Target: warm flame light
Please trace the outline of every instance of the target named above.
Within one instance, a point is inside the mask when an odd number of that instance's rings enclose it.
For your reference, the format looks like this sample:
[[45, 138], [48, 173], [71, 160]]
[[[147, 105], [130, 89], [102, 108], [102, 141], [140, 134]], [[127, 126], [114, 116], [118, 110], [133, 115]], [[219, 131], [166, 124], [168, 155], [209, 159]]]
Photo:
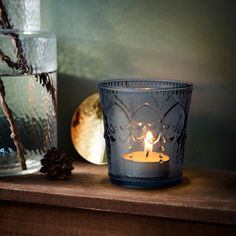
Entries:
[[151, 131], [148, 131], [145, 138], [144, 142], [145, 142], [144, 150], [146, 153], [146, 157], [148, 157], [152, 151], [153, 147], [153, 136]]
[[163, 153], [162, 152], [164, 152], [164, 145], [160, 146], [160, 150], [161, 152], [154, 151], [153, 150], [153, 146], [160, 141], [161, 137], [161, 133], [159, 133], [157, 138], [154, 137], [151, 131], [147, 131], [145, 130], [144, 134], [142, 137], [142, 139], [144, 143], [144, 150], [142, 151], [135, 151], [130, 153], [126, 153], [121, 156], [126, 160], [134, 162], [153, 163], [159, 163], [161, 164], [165, 162], [169, 161], [170, 157]]

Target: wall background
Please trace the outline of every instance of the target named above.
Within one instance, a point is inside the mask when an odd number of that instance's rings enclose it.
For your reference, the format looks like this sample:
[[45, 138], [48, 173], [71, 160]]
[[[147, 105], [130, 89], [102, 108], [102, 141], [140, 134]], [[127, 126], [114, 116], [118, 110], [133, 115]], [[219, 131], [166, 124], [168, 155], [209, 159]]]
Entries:
[[74, 111], [84, 98], [96, 91], [98, 80], [102, 79], [122, 77], [152, 77], [166, 79], [188, 80], [195, 84], [188, 124], [188, 136], [186, 144], [185, 166], [236, 170], [236, 127], [235, 123], [236, 95], [235, 87], [236, 83], [236, 2], [232, 0], [167, 0], [163, 1], [151, 0], [59, 0], [41, 0], [42, 27], [55, 32], [58, 40], [58, 56], [59, 128], [59, 146], [77, 157], [70, 140], [70, 122]]

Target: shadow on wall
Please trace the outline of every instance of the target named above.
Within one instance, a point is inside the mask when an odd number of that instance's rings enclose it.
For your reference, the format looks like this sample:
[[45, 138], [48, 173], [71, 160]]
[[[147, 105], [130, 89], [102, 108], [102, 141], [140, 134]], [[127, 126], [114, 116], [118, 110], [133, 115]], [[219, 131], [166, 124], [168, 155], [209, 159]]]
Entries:
[[70, 126], [73, 114], [76, 109], [85, 98], [94, 93], [97, 92], [97, 81], [83, 78], [77, 78], [79, 77], [63, 74], [58, 74], [58, 147], [66, 151], [70, 155], [74, 158], [81, 158], [74, 148], [71, 140], [70, 133]]
[[212, 84], [197, 84], [194, 88], [187, 130], [188, 134], [186, 143], [185, 162], [185, 166], [197, 167], [215, 169], [221, 169], [236, 170], [236, 158], [234, 158], [236, 151], [236, 147], [235, 143], [236, 137], [236, 131], [235, 120], [236, 118], [234, 109], [236, 100], [236, 95], [234, 91], [234, 86], [229, 84], [228, 85]]
[[236, 151], [235, 138], [236, 128], [232, 124], [228, 123], [216, 118], [199, 117], [191, 116], [188, 123], [188, 134], [186, 143], [185, 156], [185, 166], [206, 168], [211, 169], [219, 169], [236, 170], [236, 158], [234, 158]]

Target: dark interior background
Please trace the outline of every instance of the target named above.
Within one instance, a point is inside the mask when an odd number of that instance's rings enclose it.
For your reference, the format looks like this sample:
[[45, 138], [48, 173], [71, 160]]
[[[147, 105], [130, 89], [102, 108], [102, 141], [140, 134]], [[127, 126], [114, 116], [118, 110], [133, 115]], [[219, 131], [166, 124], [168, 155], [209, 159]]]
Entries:
[[70, 138], [70, 123], [74, 111], [83, 99], [97, 90], [97, 81], [102, 79], [122, 77], [138, 77], [185, 80], [194, 82], [194, 89], [188, 124], [188, 136], [186, 144], [185, 166], [236, 170], [236, 127], [235, 123], [236, 95], [235, 89], [236, 81], [236, 0], [167, 0], [163, 1], [153, 0], [56, 0], [41, 0], [42, 16], [42, 27], [55, 32], [58, 40], [58, 83], [59, 105], [58, 111], [59, 133], [59, 147], [66, 149], [73, 157], [78, 157], [72, 146]]

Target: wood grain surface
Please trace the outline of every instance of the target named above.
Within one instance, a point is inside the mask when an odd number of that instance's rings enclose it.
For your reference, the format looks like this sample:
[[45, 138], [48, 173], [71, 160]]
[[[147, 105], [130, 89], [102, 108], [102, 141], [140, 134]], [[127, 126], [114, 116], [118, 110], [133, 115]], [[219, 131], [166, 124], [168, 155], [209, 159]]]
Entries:
[[89, 236], [114, 236], [123, 235], [132, 236], [153, 236], [157, 235], [164, 236], [181, 236], [185, 235], [190, 236], [200, 236], [204, 235], [209, 236], [211, 235], [218, 236], [222, 235], [227, 236], [236, 235], [236, 229], [233, 225], [211, 224], [207, 224], [199, 222], [176, 220], [165, 218], [146, 216], [125, 214], [108, 212], [89, 210], [51, 206], [24, 203], [6, 202], [1, 201], [0, 204], [1, 219], [0, 217], [0, 236], [17, 235], [26, 235], [49, 236], [53, 235], [60, 236], [70, 235]]
[[31, 204], [39, 204], [47, 206], [80, 209], [111, 213], [120, 213], [129, 215], [158, 217], [164, 219], [181, 220], [205, 223], [230, 225], [234, 227], [236, 224], [236, 173], [223, 171], [206, 171], [197, 169], [184, 171], [184, 175], [183, 182], [177, 186], [151, 190], [137, 190], [125, 188], [113, 185], [109, 183], [107, 175], [107, 167], [94, 165], [85, 163], [78, 163], [71, 178], [65, 181], [48, 181], [45, 176], [38, 173], [33, 175], [13, 177], [8, 177], [0, 178], [0, 200], [2, 200], [2, 207], [7, 201]]

